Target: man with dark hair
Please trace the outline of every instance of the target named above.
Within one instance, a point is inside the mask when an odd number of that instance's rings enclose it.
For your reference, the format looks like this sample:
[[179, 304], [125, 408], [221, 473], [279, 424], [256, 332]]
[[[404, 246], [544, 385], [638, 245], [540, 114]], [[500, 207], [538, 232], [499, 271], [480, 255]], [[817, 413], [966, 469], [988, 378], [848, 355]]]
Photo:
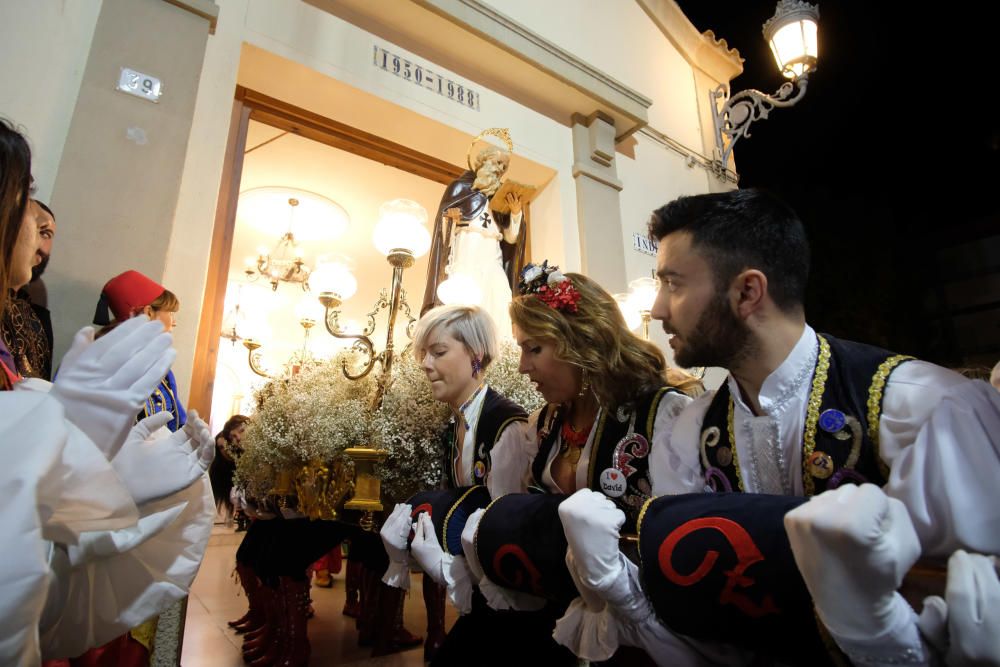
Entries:
[[[946, 557], [958, 549], [1000, 554], [1000, 513], [993, 481], [1000, 470], [1000, 401], [987, 393], [990, 387], [933, 364], [814, 331], [805, 320], [804, 296], [809, 267], [809, 248], [802, 222], [787, 205], [765, 192], [752, 189], [678, 198], [652, 213], [649, 236], [658, 243], [657, 272], [662, 284], [651, 315], [663, 323], [679, 366], [718, 366], [731, 373], [720, 389], [697, 398], [674, 422], [670, 445], [650, 453], [654, 495], [711, 491], [813, 496], [844, 485], [872, 483], [905, 505], [924, 556]], [[916, 631], [915, 616], [890, 585], [876, 612], [865, 600], [831, 605], [816, 597], [817, 610], [843, 649], [856, 661], [920, 663], [926, 653]], [[820, 576], [825, 590], [839, 590], [837, 597], [850, 596], [848, 582], [832, 582], [836, 576], [850, 577], [850, 567], [803, 571], [811, 590]], [[877, 493], [858, 495], [867, 505], [843, 511], [885, 512]], [[860, 572], [873, 563], [861, 546], [853, 553]], [[848, 538], [853, 527], [847, 521], [824, 534]], [[823, 542], [798, 539], [797, 544], [816, 551]], [[852, 632], [860, 625], [871, 631], [861, 637]], [[890, 522], [872, 523], [888, 534]]]
[[36, 263], [32, 270], [31, 283], [16, 287], [0, 320], [0, 334], [10, 350], [19, 373], [23, 376], [48, 380], [51, 376], [52, 366], [53, 334], [50, 314], [47, 308], [45, 287], [40, 278], [48, 263], [55, 233], [55, 220], [50, 208], [38, 200], [32, 200], [31, 204], [35, 217], [41, 242], [37, 251]]

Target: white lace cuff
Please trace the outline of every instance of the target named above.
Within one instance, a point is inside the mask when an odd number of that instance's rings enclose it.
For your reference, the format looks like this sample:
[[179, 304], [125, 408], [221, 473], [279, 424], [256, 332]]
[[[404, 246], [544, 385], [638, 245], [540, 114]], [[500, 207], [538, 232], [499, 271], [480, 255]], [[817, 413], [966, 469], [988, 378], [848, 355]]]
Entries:
[[382, 582], [391, 587], [398, 588], [405, 590], [410, 590], [410, 571], [408, 562], [402, 562], [390, 561], [389, 565], [382, 578]]
[[619, 646], [618, 630], [616, 622], [612, 616], [609, 608], [605, 605], [598, 609], [591, 607], [581, 598], [576, 598], [570, 605], [563, 617], [557, 621], [553, 636], [556, 642], [566, 647], [578, 657], [590, 661], [604, 661], [610, 659]]
[[917, 624], [917, 616], [911, 607], [899, 594], [895, 592], [892, 604], [891, 619], [886, 630], [868, 637], [860, 638], [848, 638], [839, 635], [830, 629], [831, 636], [855, 665], [876, 666], [910, 665], [919, 666], [931, 665], [931, 653], [923, 644]]
[[472, 608], [472, 598], [473, 586], [471, 572], [464, 557], [454, 556], [449, 564], [447, 579], [448, 583], [447, 592], [448, 598], [461, 615], [468, 614]]

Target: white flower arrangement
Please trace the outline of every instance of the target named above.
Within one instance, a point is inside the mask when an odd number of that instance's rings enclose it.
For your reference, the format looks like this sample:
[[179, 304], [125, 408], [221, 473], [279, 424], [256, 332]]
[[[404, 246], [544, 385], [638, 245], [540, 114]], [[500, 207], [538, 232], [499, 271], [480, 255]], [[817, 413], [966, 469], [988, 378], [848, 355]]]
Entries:
[[[236, 484], [245, 487], [250, 496], [263, 497], [272, 491], [280, 471], [296, 471], [315, 461], [329, 461], [348, 447], [372, 447], [388, 451], [387, 461], [374, 469], [382, 484], [383, 502], [399, 502], [419, 491], [439, 487], [443, 479], [444, 453], [442, 435], [450, 417], [448, 406], [434, 400], [425, 374], [408, 350], [396, 358], [390, 384], [379, 410], [373, 412], [371, 404], [377, 385], [377, 370], [361, 380], [352, 381], [345, 378], [340, 367], [344, 352], [328, 363], [306, 368], [292, 379], [272, 381], [257, 393], [259, 408], [249, 423], [242, 442], [244, 452], [237, 463]], [[485, 378], [489, 385], [530, 412], [541, 406], [544, 401], [527, 378], [517, 371], [520, 351], [512, 341], [504, 341]]]

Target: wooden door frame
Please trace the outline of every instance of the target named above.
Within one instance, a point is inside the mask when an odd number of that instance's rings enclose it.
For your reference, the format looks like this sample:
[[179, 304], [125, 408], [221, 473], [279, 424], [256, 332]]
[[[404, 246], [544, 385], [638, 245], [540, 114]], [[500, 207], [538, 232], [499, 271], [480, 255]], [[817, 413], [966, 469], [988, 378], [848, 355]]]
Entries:
[[224, 313], [224, 303], [235, 231], [237, 210], [249, 122], [254, 120], [350, 153], [447, 185], [464, 173], [465, 169], [432, 156], [244, 87], [237, 86], [234, 101], [215, 218], [205, 290], [203, 298], [193, 365], [189, 406], [197, 409], [204, 419], [210, 420], [215, 377]]

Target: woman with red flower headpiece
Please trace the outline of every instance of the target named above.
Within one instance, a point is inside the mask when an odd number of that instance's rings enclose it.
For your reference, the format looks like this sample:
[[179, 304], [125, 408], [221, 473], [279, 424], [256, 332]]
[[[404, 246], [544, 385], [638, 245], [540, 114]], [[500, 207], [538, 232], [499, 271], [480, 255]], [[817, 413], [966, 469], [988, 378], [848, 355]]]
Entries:
[[[522, 274], [518, 292], [510, 307], [514, 336], [521, 349], [520, 373], [528, 375], [548, 404], [531, 415], [521, 440], [494, 448], [488, 487], [497, 507], [503, 507], [500, 496], [532, 491], [565, 496], [587, 487], [603, 493], [629, 517], [625, 531], [634, 533], [639, 510], [652, 493], [647, 464], [650, 449], [668, 436], [673, 419], [692, 399], [682, 391], [698, 386], [698, 381], [668, 367], [661, 350], [631, 333], [613, 297], [588, 277], [576, 273], [563, 274], [546, 263], [526, 266]], [[482, 511], [471, 515], [461, 539], [470, 569], [481, 574], [478, 585], [492, 608], [520, 610], [507, 622], [517, 627], [522, 646], [528, 636], [534, 641], [533, 650], [556, 656], [553, 629], [566, 607], [552, 591], [545, 591], [548, 601], [503, 587], [486, 574], [501, 560], [499, 552], [490, 557], [479, 543]], [[550, 564], [532, 561], [544, 571], [536, 573], [539, 581], [547, 581], [552, 567], [563, 567], [565, 553], [557, 553]], [[524, 516], [506, 516], [499, 522], [508, 526], [518, 525]], [[579, 647], [556, 636], [559, 642], [577, 652]], [[516, 543], [515, 547], [531, 552], [531, 545]], [[529, 538], [540, 544], [546, 538], [541, 535]]]
[[646, 464], [650, 446], [669, 433], [670, 422], [691, 399], [683, 391], [698, 387], [698, 380], [668, 366], [660, 349], [630, 332], [614, 298], [590, 278], [576, 273], [563, 274], [546, 263], [525, 267], [518, 293], [510, 308], [516, 342], [521, 348], [520, 372], [529, 376], [548, 404], [530, 417], [527, 440], [519, 447], [495, 452], [490, 485], [493, 496], [534, 488], [549, 493], [570, 494], [584, 487], [605, 492], [626, 513], [633, 527], [639, 509], [652, 492]]

